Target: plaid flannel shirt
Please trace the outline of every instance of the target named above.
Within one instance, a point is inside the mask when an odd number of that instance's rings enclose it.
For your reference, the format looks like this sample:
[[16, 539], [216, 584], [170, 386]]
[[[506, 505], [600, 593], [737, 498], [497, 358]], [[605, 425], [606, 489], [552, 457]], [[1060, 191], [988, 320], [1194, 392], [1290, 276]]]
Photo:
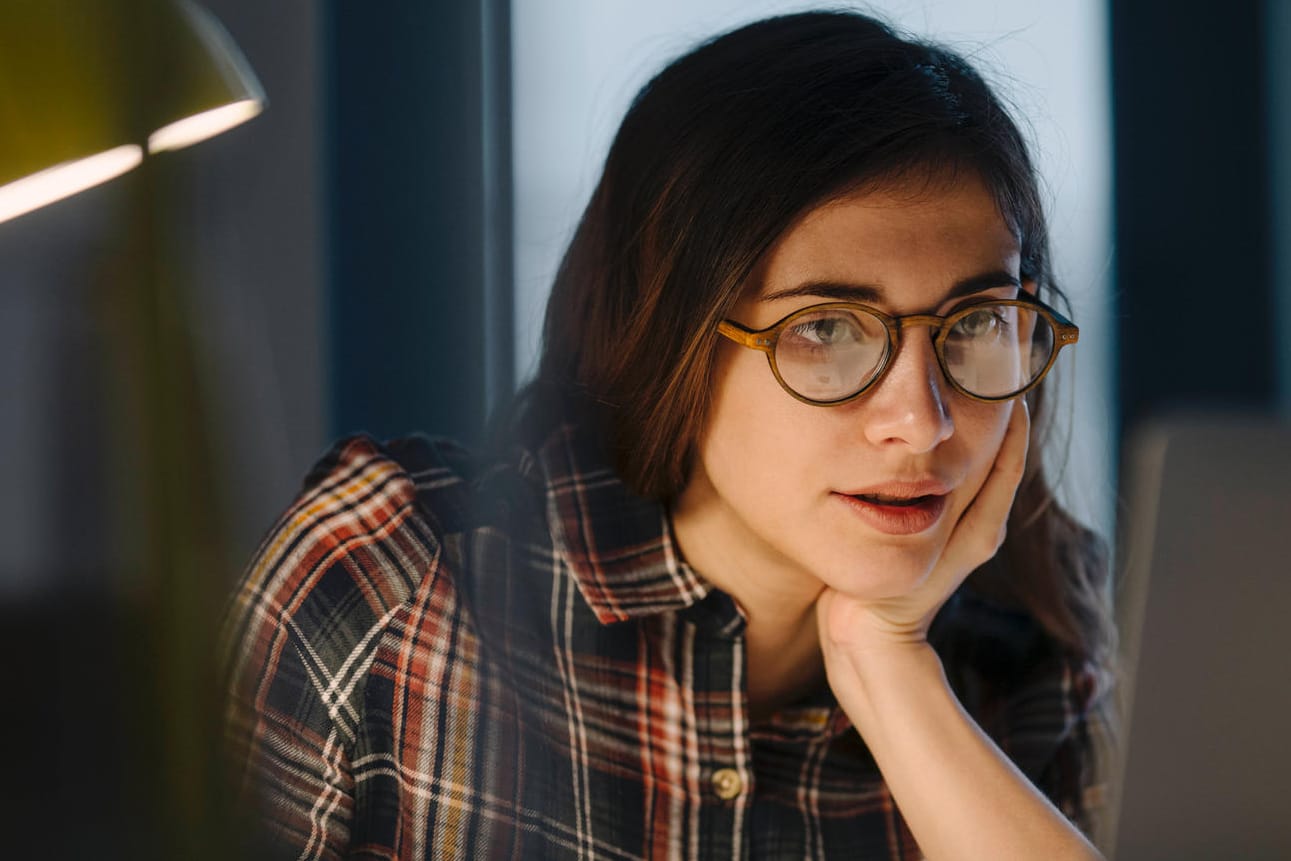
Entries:
[[[232, 693], [228, 730], [246, 792], [256, 798], [283, 856], [306, 859], [577, 858], [917, 858], [920, 854], [869, 752], [828, 692], [751, 724], [744, 693], [743, 619], [732, 599], [707, 584], [678, 555], [663, 506], [632, 496], [578, 429], [566, 426], [535, 452], [519, 454], [508, 463], [482, 463], [451, 444], [418, 437], [381, 446], [364, 437], [341, 442], [310, 474], [303, 493], [269, 534], [235, 595], [224, 639]], [[964, 705], [1031, 779], [1083, 827], [1096, 797], [1092, 676], [1064, 663], [1031, 620], [973, 599], [961, 589], [937, 620], [939, 640], [970, 637], [975, 662], [946, 666]]]

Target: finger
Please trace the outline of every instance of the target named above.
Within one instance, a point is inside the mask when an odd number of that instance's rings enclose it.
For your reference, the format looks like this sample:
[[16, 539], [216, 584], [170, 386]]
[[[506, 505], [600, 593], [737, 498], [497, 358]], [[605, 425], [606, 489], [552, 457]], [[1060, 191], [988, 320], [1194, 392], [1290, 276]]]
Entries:
[[990, 472], [977, 495], [961, 517], [947, 547], [946, 556], [953, 556], [974, 568], [993, 556], [1002, 544], [1006, 534], [1008, 515], [1025, 470], [1030, 424], [1028, 408], [1024, 399], [1019, 398], [1014, 404], [1008, 427]]

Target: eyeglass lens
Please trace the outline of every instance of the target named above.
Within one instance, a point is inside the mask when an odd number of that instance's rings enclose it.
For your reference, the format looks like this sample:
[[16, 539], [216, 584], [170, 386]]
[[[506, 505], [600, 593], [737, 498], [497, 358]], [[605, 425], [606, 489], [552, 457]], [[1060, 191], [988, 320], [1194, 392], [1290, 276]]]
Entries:
[[[861, 309], [832, 309], [806, 313], [783, 328], [775, 348], [775, 360], [782, 380], [798, 394], [810, 400], [826, 402], [846, 398], [869, 385], [882, 368], [889, 351], [888, 333], [881, 319]], [[1043, 372], [1054, 349], [1055, 333], [1047, 318], [1032, 309], [1011, 305], [984, 304], [956, 321], [948, 333], [941, 351], [945, 370], [963, 390], [984, 398], [1005, 398], [1027, 387]]]

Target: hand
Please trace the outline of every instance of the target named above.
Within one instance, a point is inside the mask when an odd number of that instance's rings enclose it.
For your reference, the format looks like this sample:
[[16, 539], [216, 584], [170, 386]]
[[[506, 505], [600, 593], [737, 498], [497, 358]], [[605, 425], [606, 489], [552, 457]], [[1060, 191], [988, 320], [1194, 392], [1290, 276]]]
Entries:
[[933, 616], [969, 573], [992, 556], [1003, 542], [1008, 514], [1025, 467], [1029, 421], [1024, 402], [1018, 401], [991, 470], [974, 499], [959, 518], [938, 561], [921, 586], [897, 598], [866, 602], [826, 588], [816, 603], [817, 619], [828, 679], [835, 696], [868, 747], [916, 841], [929, 858], [1061, 858], [1101, 860], [1101, 856], [987, 736], [958, 701], [938, 657], [925, 638]]
[[853, 651], [923, 643], [934, 615], [968, 575], [997, 552], [1005, 537], [1009, 511], [1025, 469], [1029, 432], [1029, 414], [1024, 398], [1015, 401], [1006, 432], [991, 470], [976, 496], [961, 515], [937, 563], [924, 581], [908, 594], [866, 603], [826, 587], [817, 602], [817, 622], [827, 665], [838, 649]]

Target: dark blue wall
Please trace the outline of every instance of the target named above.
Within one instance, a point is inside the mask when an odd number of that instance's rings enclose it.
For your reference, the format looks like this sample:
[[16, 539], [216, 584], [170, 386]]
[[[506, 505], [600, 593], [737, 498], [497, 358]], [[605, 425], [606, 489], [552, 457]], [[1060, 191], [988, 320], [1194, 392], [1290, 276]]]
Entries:
[[1116, 289], [1119, 305], [1119, 409], [1125, 431], [1152, 415], [1183, 408], [1210, 407], [1273, 410], [1277, 402], [1277, 330], [1271, 217], [1269, 115], [1264, 4], [1255, 1], [1216, 5], [1195, 0], [1119, 0], [1111, 5], [1114, 116]]
[[490, 407], [512, 388], [509, 3], [493, 0], [375, 5], [329, 0], [324, 16], [328, 154], [324, 157], [329, 210], [331, 431], [336, 435], [362, 429], [384, 438], [419, 430], [470, 441], [478, 438]]

